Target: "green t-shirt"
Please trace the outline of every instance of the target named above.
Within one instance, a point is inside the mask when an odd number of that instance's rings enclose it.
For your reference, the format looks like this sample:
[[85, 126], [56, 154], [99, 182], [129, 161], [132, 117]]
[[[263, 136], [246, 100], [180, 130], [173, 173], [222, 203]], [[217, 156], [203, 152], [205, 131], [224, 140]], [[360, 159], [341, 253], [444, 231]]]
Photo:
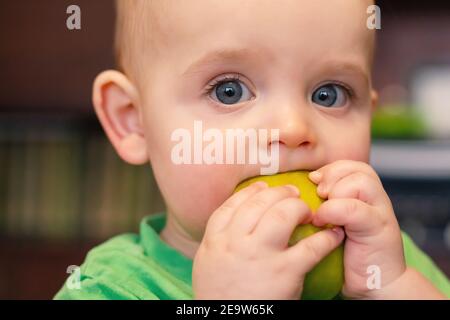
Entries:
[[[186, 257], [176, 250], [165, 243], [159, 238], [159, 234], [164, 226], [166, 220], [164, 214], [155, 214], [143, 219], [140, 226], [140, 234], [126, 234], [117, 236], [100, 245], [89, 252], [85, 261], [78, 272], [74, 272], [56, 295], [54, 299], [192, 299], [192, 260]], [[450, 297], [450, 283], [446, 276], [440, 271], [428, 256], [419, 249], [407, 235], [403, 233], [403, 242], [407, 264], [419, 271], [425, 276], [448, 297]], [[67, 283], [74, 284], [74, 276], [80, 280], [79, 289]]]

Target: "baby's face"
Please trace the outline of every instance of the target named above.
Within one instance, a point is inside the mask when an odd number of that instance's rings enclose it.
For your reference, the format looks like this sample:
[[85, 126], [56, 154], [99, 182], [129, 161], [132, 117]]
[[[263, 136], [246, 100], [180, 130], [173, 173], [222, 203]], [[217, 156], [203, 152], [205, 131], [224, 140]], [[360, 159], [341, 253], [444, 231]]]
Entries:
[[171, 139], [172, 133], [181, 128], [187, 129], [194, 140], [194, 121], [202, 121], [203, 131], [213, 127], [225, 134], [225, 129], [279, 129], [279, 141], [271, 141], [279, 145], [279, 171], [302, 170], [314, 170], [328, 163], [341, 159], [368, 161], [370, 141], [370, 124], [373, 105], [370, 74], [373, 34], [366, 27], [368, 1], [354, 0], [277, 1], [269, 0], [213, 0], [209, 1], [165, 1], [160, 17], [159, 43], [161, 52], [157, 57], [140, 62], [146, 81], [140, 84], [142, 116], [149, 156], [157, 181], [168, 206], [168, 211], [186, 234], [200, 241], [209, 217], [232, 193], [237, 184], [244, 179], [260, 174], [261, 165], [245, 164], [175, 164], [171, 155], [176, 142]]

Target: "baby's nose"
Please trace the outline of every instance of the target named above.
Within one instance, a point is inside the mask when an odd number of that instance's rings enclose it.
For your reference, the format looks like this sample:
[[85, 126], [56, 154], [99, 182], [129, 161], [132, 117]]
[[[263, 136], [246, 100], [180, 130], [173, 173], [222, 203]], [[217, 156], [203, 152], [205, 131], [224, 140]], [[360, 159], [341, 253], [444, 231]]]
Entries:
[[296, 128], [287, 128], [280, 130], [280, 138], [279, 143], [284, 145], [289, 148], [307, 147], [311, 146], [312, 142], [310, 140], [307, 135], [303, 134]]
[[277, 113], [272, 120], [272, 128], [276, 128], [279, 129], [279, 143], [284, 145], [289, 148], [310, 147], [314, 144], [314, 135], [312, 123], [312, 120], [305, 110], [294, 109], [290, 108], [284, 108], [277, 110]]

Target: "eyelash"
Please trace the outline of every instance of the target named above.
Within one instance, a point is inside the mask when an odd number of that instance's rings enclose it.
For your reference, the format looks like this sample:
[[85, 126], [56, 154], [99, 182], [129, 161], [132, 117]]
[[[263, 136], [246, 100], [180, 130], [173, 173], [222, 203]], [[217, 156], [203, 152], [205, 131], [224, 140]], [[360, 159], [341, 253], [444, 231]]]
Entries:
[[349, 99], [352, 100], [357, 97], [354, 91], [351, 87], [346, 84], [342, 82], [333, 80], [334, 81], [326, 81], [316, 87], [313, 91], [314, 92], [321, 87], [330, 84], [342, 87], [345, 91], [348, 96]]
[[205, 89], [205, 95], [207, 95], [211, 94], [214, 89], [218, 86], [224, 83], [231, 81], [236, 81], [240, 80], [240, 75], [236, 75], [227, 75], [221, 78], [214, 80], [214, 82], [208, 85]]
[[[234, 75], [227, 75], [221, 78], [214, 80], [214, 82], [208, 85], [205, 89], [205, 95], [210, 95], [215, 88], [220, 85], [227, 82], [232, 81], [239, 81], [240, 79], [240, 75], [236, 74]], [[317, 87], [313, 92], [315, 91], [322, 86], [329, 84], [337, 85], [342, 87], [345, 91], [347, 94], [349, 99], [353, 100], [356, 96], [354, 90], [344, 83], [343, 83], [339, 81], [330, 81], [322, 83], [318, 86]]]

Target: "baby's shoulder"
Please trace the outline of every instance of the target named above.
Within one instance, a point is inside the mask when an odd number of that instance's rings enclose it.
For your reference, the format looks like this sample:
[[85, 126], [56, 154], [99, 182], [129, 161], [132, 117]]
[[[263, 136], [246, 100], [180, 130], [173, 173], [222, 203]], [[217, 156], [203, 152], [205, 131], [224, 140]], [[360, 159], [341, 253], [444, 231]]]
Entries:
[[150, 281], [151, 272], [142, 272], [145, 270], [150, 270], [156, 267], [154, 262], [146, 257], [143, 248], [140, 243], [139, 235], [135, 234], [123, 234], [112, 238], [97, 246], [89, 251], [84, 262], [78, 269], [73, 272], [64, 285], [54, 298], [57, 299], [156, 299], [157, 297], [151, 292], [147, 286]]

